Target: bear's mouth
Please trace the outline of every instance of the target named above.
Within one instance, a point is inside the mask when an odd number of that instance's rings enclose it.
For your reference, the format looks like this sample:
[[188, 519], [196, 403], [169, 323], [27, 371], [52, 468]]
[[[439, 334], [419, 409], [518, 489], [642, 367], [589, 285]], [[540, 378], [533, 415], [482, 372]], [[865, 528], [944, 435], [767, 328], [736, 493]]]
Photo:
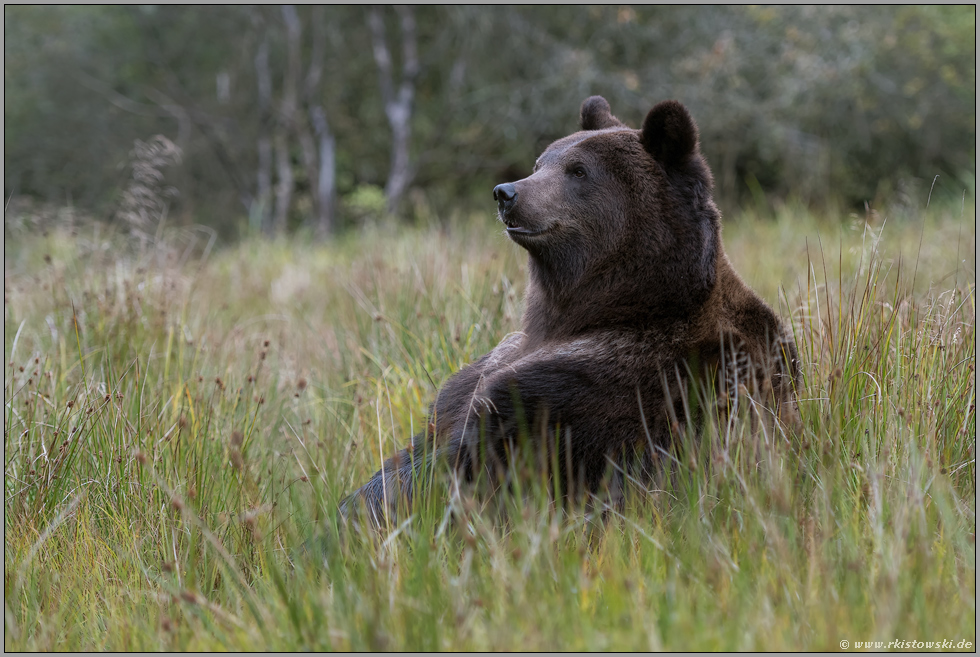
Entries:
[[538, 230], [519, 224], [511, 218], [500, 217], [501, 222], [504, 224], [507, 235], [514, 240], [534, 238], [547, 232], [547, 228]]
[[506, 226], [506, 231], [509, 236], [514, 237], [518, 236], [524, 238], [534, 237], [546, 232], [544, 231], [534, 231], [522, 226]]

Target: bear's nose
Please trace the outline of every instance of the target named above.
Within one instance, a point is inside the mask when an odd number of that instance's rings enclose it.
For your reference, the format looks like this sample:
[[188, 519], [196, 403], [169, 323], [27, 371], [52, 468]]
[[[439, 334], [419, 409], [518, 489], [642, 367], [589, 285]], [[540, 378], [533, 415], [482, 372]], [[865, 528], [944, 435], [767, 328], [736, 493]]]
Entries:
[[496, 186], [493, 190], [493, 197], [497, 202], [500, 213], [506, 213], [515, 204], [518, 193], [513, 183], [507, 183]]

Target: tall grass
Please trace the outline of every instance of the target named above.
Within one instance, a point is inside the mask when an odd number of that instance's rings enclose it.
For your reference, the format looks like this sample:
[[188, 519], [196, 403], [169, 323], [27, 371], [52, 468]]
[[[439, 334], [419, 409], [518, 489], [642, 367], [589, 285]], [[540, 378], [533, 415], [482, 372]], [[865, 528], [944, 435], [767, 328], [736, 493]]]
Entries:
[[440, 382], [519, 326], [525, 259], [486, 216], [415, 230], [378, 226], [322, 246], [303, 239], [247, 242], [204, 254], [204, 235], [172, 229], [143, 244], [93, 223], [35, 229], [23, 216], [6, 222], [4, 358], [5, 650], [459, 650], [838, 649], [842, 640], [976, 640], [975, 212], [972, 205], [890, 218], [873, 215], [823, 220], [791, 207], [766, 220], [745, 216], [728, 221], [723, 239], [738, 271], [792, 323], [805, 368], [800, 407], [805, 428], [800, 437], [753, 435], [738, 424], [713, 430], [682, 448], [664, 485], [598, 524], [584, 511], [555, 509], [544, 492], [507, 498], [504, 518], [481, 512], [482, 499], [459, 499], [448, 508], [445, 485], [435, 486], [409, 519], [381, 536], [340, 535], [335, 506], [417, 430]]

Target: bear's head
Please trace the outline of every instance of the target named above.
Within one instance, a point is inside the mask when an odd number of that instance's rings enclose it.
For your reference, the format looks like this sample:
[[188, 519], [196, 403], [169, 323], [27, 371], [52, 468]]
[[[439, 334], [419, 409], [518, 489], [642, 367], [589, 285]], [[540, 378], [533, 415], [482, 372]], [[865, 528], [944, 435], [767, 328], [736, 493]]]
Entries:
[[640, 130], [630, 129], [612, 115], [608, 101], [595, 95], [582, 103], [580, 117], [582, 130], [552, 143], [535, 162], [532, 175], [522, 180], [495, 186], [494, 197], [508, 236], [531, 255], [525, 330], [566, 333], [593, 328], [597, 325], [640, 324], [689, 316], [706, 300], [715, 282], [715, 264], [720, 252], [720, 217], [711, 197], [712, 177], [699, 151], [697, 126], [684, 106], [676, 101], [663, 101], [649, 111]]

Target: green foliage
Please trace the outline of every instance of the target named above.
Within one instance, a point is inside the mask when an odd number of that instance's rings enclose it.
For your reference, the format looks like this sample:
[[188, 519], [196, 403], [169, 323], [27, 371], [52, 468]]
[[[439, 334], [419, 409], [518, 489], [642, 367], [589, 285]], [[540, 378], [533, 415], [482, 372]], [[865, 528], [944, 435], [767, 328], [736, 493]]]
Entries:
[[725, 227], [726, 250], [745, 279], [792, 321], [803, 362], [802, 436], [754, 436], [740, 420], [682, 444], [655, 489], [601, 520], [584, 508], [557, 509], [535, 478], [523, 479], [521, 493], [497, 498], [504, 513], [437, 480], [409, 520], [378, 536], [341, 532], [335, 510], [339, 501], [417, 430], [438, 384], [519, 326], [524, 258], [482, 215], [416, 230], [374, 222], [323, 246], [302, 239], [248, 240], [215, 253], [186, 229], [169, 227], [142, 243], [117, 229], [86, 222], [37, 226], [30, 215], [8, 212], [4, 306], [5, 552], [4, 649], [10, 650], [835, 650], [841, 640], [976, 639], [975, 225], [972, 198], [967, 205], [939, 204], [897, 222], [879, 214], [823, 219], [787, 205], [766, 221], [747, 215]]
[[383, 189], [375, 185], [360, 185], [344, 198], [344, 204], [346, 209], [356, 220], [360, 224], [370, 220], [376, 220], [384, 216], [386, 208], [386, 202]]

